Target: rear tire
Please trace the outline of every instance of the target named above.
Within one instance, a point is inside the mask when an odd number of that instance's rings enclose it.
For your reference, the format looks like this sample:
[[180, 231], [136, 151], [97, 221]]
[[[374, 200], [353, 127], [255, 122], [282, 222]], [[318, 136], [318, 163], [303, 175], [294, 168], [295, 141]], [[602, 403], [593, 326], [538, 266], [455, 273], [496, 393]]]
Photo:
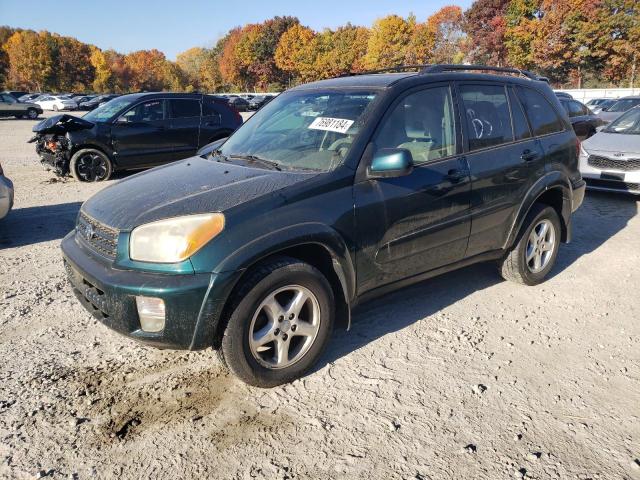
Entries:
[[69, 167], [72, 175], [75, 179], [81, 182], [95, 182], [108, 180], [113, 172], [113, 167], [111, 162], [107, 155], [100, 151], [95, 149], [81, 149], [72, 156]]
[[56, 106], [58, 105], [53, 105], [53, 111], [58, 112], [59, 110], [60, 109]]
[[249, 274], [231, 300], [228, 321], [223, 337], [221, 349], [224, 361], [232, 372], [247, 384], [260, 387], [271, 387], [290, 382], [306, 374], [316, 363], [330, 339], [335, 316], [333, 291], [327, 280], [315, 267], [296, 259], [288, 257], [279, 257], [258, 266]]
[[35, 120], [38, 116], [39, 115], [38, 111], [34, 108], [28, 108], [27, 111], [27, 117], [32, 120]]
[[499, 265], [502, 277], [506, 280], [531, 286], [541, 283], [553, 268], [558, 253], [561, 236], [560, 218], [553, 207], [541, 204], [535, 204], [527, 216], [520, 232], [513, 247], [501, 261]]

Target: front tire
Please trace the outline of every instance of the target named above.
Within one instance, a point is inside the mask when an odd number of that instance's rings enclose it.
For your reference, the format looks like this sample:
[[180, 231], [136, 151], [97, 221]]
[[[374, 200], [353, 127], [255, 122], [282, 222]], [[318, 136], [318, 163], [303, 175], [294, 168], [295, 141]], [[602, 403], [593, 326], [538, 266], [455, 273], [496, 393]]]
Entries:
[[28, 109], [27, 110], [27, 117], [32, 120], [35, 120], [38, 116], [39, 115], [38, 111], [34, 108], [30, 108]]
[[53, 111], [58, 112], [59, 110], [60, 109], [56, 106], [58, 105], [53, 105]]
[[333, 327], [335, 313], [333, 291], [327, 280], [315, 267], [296, 259], [288, 257], [280, 257], [260, 265], [252, 271], [233, 297], [227, 324], [222, 341], [222, 354], [225, 362], [231, 371], [242, 380], [251, 385], [261, 387], [271, 387], [290, 382], [304, 375], [314, 366], [328, 343]]
[[95, 182], [108, 180], [112, 173], [113, 167], [111, 162], [107, 155], [100, 151], [95, 149], [81, 149], [72, 156], [69, 167], [72, 175], [76, 180], [83, 182]]
[[514, 246], [499, 264], [501, 275], [507, 280], [531, 286], [542, 283], [553, 267], [558, 254], [561, 237], [560, 219], [556, 211], [552, 207], [541, 204], [535, 204], [527, 216]]

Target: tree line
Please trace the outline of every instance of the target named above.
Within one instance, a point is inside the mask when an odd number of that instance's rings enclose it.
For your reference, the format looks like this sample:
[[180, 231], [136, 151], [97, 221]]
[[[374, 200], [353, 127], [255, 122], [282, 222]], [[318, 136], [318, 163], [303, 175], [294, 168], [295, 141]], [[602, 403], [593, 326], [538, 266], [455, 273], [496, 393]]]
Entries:
[[550, 78], [554, 85], [568, 87], [635, 86], [640, 55], [640, 3], [636, 0], [476, 0], [466, 12], [456, 5], [446, 6], [421, 23], [413, 14], [406, 18], [393, 14], [376, 20], [370, 28], [348, 24], [333, 30], [316, 31], [303, 25], [294, 17], [278, 17], [232, 29], [211, 48], [195, 47], [179, 54], [174, 63], [158, 50], [141, 50], [126, 54], [99, 48], [56, 33], [0, 27], [0, 84], [6, 88], [40, 91], [69, 91], [122, 92], [163, 90], [220, 92], [225, 91], [278, 91], [295, 84], [344, 74], [410, 64], [447, 63], [475, 63], [531, 69]]

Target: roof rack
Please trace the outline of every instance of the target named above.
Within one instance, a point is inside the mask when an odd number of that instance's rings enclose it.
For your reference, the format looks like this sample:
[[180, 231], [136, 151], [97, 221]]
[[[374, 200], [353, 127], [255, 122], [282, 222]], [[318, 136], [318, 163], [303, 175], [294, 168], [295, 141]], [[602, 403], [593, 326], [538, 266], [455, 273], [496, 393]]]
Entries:
[[483, 71], [507, 73], [516, 74], [537, 81], [541, 80], [544, 81], [548, 81], [545, 77], [541, 77], [530, 71], [514, 68], [477, 65], [451, 64], [433, 64], [425, 67], [419, 74], [433, 74], [451, 71]]
[[419, 65], [401, 65], [380, 69], [372, 70], [357, 72], [351, 72], [340, 75], [341, 76], [349, 76], [364, 75], [385, 73], [400, 72], [406, 70], [416, 70], [420, 71], [431, 66], [427, 64], [421, 64]]

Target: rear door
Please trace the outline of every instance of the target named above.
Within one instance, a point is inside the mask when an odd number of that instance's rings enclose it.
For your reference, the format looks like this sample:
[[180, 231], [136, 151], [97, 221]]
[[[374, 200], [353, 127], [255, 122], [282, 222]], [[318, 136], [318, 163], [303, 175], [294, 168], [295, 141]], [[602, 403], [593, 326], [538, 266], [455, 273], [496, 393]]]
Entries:
[[383, 148], [401, 148], [411, 151], [415, 167], [411, 174], [396, 178], [365, 179], [354, 185], [356, 221], [359, 248], [356, 256], [359, 293], [461, 260], [466, 249], [470, 227], [469, 202], [471, 188], [467, 163], [458, 148], [461, 141], [458, 116], [450, 84], [446, 83], [414, 90], [400, 97], [386, 113], [367, 150], [373, 153]]
[[534, 139], [520, 103], [511, 88], [502, 83], [482, 82], [459, 82], [458, 87], [461, 109], [463, 111], [467, 154], [472, 180], [471, 212], [472, 216], [470, 237], [466, 256], [470, 257], [486, 252], [503, 248], [524, 197], [530, 187], [544, 172], [544, 155], [540, 143]]
[[197, 98], [171, 98], [167, 100], [169, 120], [169, 127], [164, 137], [168, 147], [171, 149], [170, 156], [170, 160], [176, 160], [188, 157], [194, 155], [199, 147], [200, 126], [201, 118], [201, 101]]
[[165, 112], [165, 101], [161, 99], [150, 99], [137, 104], [119, 117], [111, 126], [112, 147], [115, 153], [117, 164], [123, 168], [143, 168], [172, 160], [172, 149], [166, 140], [168, 125]]

